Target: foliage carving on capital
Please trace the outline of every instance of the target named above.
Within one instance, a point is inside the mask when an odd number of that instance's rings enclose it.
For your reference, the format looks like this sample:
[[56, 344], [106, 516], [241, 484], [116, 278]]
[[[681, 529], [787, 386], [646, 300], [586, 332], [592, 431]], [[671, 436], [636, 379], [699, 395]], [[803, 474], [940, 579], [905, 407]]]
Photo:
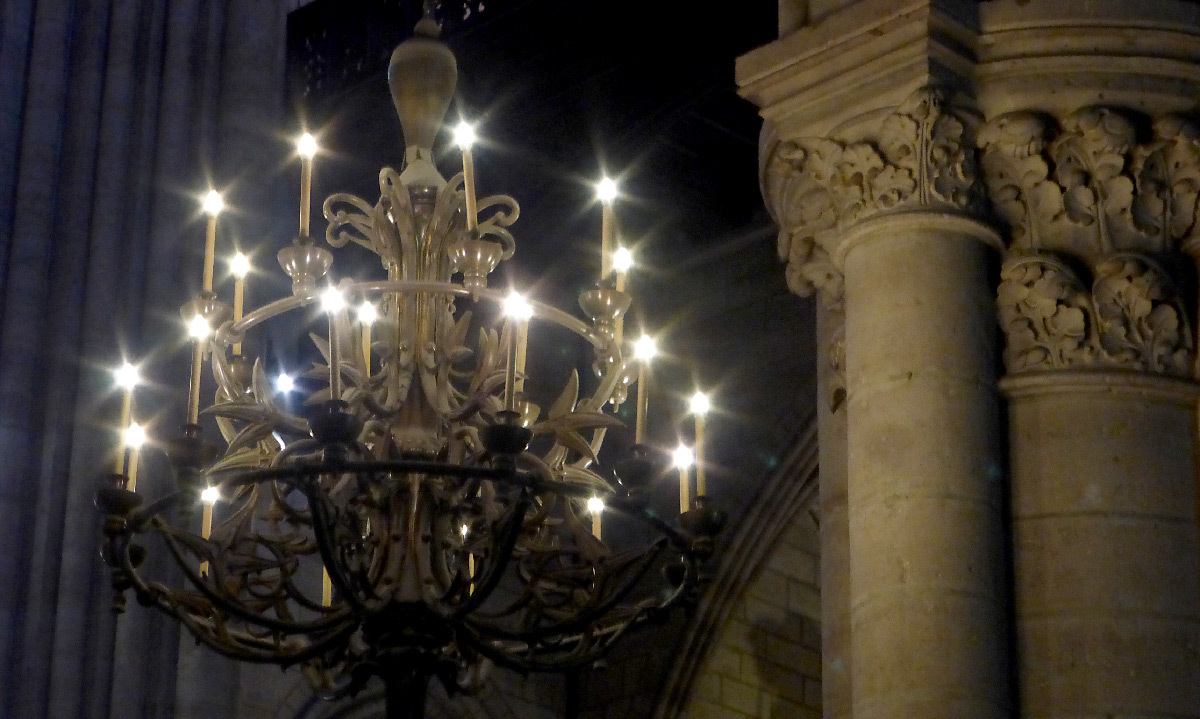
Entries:
[[830, 302], [841, 301], [842, 271], [834, 262], [836, 244], [846, 228], [871, 217], [890, 212], [928, 209], [977, 214], [983, 210], [984, 199], [977, 168], [975, 144], [969, 116], [948, 106], [946, 92], [934, 86], [918, 90], [882, 121], [874, 139], [851, 143], [822, 138], [804, 138], [777, 143], [763, 162], [763, 188], [766, 201], [780, 227], [779, 253], [788, 263], [788, 286], [804, 297], [817, 290]]
[[1192, 120], [1172, 114], [1150, 123], [1150, 140], [1139, 142], [1144, 119], [1126, 111], [1104, 107], [1086, 107], [1063, 118], [1061, 123], [1044, 114], [1023, 111], [1004, 114], [987, 122], [980, 132], [981, 163], [994, 210], [1011, 228], [1011, 248], [1023, 251], [1055, 251], [1090, 260], [1123, 251], [1153, 254], [1174, 252], [1193, 239], [1196, 229], [1196, 208], [1200, 184], [1200, 131]]
[[999, 320], [1006, 334], [1005, 363], [1009, 373], [1055, 370], [1113, 368], [1183, 377], [1190, 377], [1194, 347], [1186, 312], [1171, 276], [1149, 256], [1137, 253], [1114, 253], [1091, 267], [1092, 280], [1090, 289], [1068, 262], [1050, 253], [1013, 253], [1002, 266], [998, 300]]
[[1178, 280], [1183, 252], [1196, 245], [1197, 203], [1200, 192], [1200, 131], [1190, 119], [1173, 114], [1153, 120], [1119, 108], [1088, 106], [1057, 120], [1045, 114], [1024, 111], [1005, 114], [988, 121], [980, 131], [981, 163], [994, 212], [1008, 225], [1010, 253], [1003, 266], [998, 296], [1000, 320], [1007, 338], [1005, 358], [1009, 372], [1108, 367], [1175, 376], [1191, 376], [1194, 346], [1189, 317]]

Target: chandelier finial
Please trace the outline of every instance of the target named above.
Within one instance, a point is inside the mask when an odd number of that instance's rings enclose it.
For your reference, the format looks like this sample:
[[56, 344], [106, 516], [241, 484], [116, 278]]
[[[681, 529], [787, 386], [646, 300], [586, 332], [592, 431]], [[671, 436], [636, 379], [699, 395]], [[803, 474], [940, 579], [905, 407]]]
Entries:
[[441, 32], [433, 18], [426, 17], [417, 24], [413, 37], [401, 43], [393, 52], [389, 66], [388, 77], [392, 98], [399, 117], [406, 146], [405, 154], [406, 168], [401, 177], [405, 184], [440, 186], [446, 184], [432, 163], [432, 148], [455, 91], [457, 80], [457, 64], [454, 55], [446, 45], [436, 38]]

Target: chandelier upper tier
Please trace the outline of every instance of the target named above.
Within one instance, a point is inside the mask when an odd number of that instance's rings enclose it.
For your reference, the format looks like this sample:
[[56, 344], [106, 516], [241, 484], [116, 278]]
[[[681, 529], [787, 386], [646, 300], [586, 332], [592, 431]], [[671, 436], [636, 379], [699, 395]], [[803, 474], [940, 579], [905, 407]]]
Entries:
[[[335, 249], [354, 242], [378, 256], [382, 269], [376, 277], [332, 281], [333, 253], [309, 236], [309, 197], [316, 142], [307, 134], [297, 146], [302, 161], [300, 234], [277, 258], [292, 282], [292, 295], [244, 313], [243, 295], [250, 262], [240, 254], [231, 265], [235, 283], [232, 307], [212, 291], [221, 196], [209, 193], [203, 291], [182, 310], [193, 346], [187, 420], [182, 434], [163, 443], [175, 469], [174, 490], [153, 499], [137, 491], [137, 463], [148, 433], [135, 420], [133, 393], [139, 374], [131, 364], [121, 369], [123, 437], [113, 472], [96, 497], [105, 514], [103, 556], [112, 569], [118, 610], [126, 592], [180, 620], [202, 642], [233, 659], [301, 666], [314, 687], [330, 696], [355, 691], [373, 674], [387, 682], [389, 716], [420, 717], [426, 681], [437, 675], [449, 689], [470, 688], [490, 661], [525, 670], [560, 669], [591, 663], [630, 628], [693, 596], [722, 517], [706, 505], [703, 469], [703, 394], [693, 400], [698, 443], [675, 451], [680, 480], [680, 514], [658, 512], [644, 490], [662, 471], [644, 440], [652, 339], [625, 340], [623, 322], [632, 300], [625, 287], [631, 256], [614, 242], [615, 183], [602, 182], [602, 269], [600, 281], [579, 298], [587, 319], [488, 285], [488, 274], [514, 254], [518, 203], [507, 195], [476, 198], [470, 126], [458, 127], [464, 170], [447, 181], [434, 165], [432, 150], [455, 90], [456, 60], [428, 18], [392, 55], [388, 79], [407, 145], [402, 172], [382, 168], [377, 202], [337, 193], [324, 200], [325, 242]], [[325, 333], [311, 336], [321, 356], [307, 380], [307, 410], [296, 412], [284, 398], [291, 378], [268, 379], [263, 359], [247, 357], [251, 334], [270, 321], [309, 325], [316, 310], [324, 313]], [[545, 410], [525, 394], [527, 345], [552, 324], [579, 336], [594, 350], [594, 378], [571, 372]], [[624, 428], [613, 412], [636, 391], [635, 448], [611, 471], [596, 460], [607, 432]], [[183, 573], [181, 586], [144, 574], [147, 551], [166, 551]], [[215, 385], [212, 403], [202, 409], [201, 396]], [[613, 511], [626, 518], [610, 523], [602, 518]]]

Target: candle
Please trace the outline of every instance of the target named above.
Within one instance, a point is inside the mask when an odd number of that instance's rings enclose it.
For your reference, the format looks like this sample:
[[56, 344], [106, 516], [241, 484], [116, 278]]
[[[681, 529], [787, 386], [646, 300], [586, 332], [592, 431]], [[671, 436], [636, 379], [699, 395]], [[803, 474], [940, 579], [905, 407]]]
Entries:
[[300, 216], [299, 221], [299, 230], [301, 238], [308, 238], [310, 231], [310, 215], [313, 160], [318, 148], [314, 137], [308, 133], [304, 133], [297, 141], [297, 151], [301, 158]]
[[516, 320], [509, 317], [506, 321], [506, 333], [508, 337], [507, 347], [504, 401], [505, 411], [515, 411], [515, 394], [516, 364], [517, 345], [516, 338]]
[[635, 357], [639, 362], [639, 368], [637, 384], [637, 405], [635, 431], [635, 443], [640, 444], [644, 443], [646, 416], [648, 410], [649, 386], [648, 368], [650, 362], [656, 354], [656, 345], [653, 339], [644, 335], [635, 344]]
[[123, 433], [123, 443], [129, 454], [129, 460], [127, 472], [128, 478], [127, 488], [131, 491], [136, 491], [137, 469], [139, 453], [147, 438], [146, 430], [135, 422], [131, 422]]
[[[613, 264], [617, 273], [615, 287], [617, 292], [625, 292], [628, 272], [633, 264], [633, 257], [631, 251], [624, 247], [619, 247], [613, 255]], [[615, 343], [619, 348], [623, 340], [624, 313], [615, 319], [613, 338]]]
[[203, 210], [208, 215], [204, 261], [203, 288], [204, 292], [211, 292], [213, 287], [213, 278], [215, 259], [215, 246], [217, 217], [224, 207], [223, 199], [219, 193], [214, 190], [209, 190], [203, 201]]
[[[203, 505], [201, 536], [206, 540], [210, 538], [212, 529], [213, 517], [213, 506], [220, 497], [219, 490], [215, 487], [209, 486], [201, 492], [201, 501]], [[209, 563], [205, 561], [200, 563], [200, 574], [205, 577], [208, 573]]]
[[372, 324], [377, 318], [377, 311], [374, 305], [369, 302], [364, 301], [360, 306], [357, 313], [359, 322], [361, 323], [361, 342], [367, 377], [371, 375], [371, 342]]
[[[230, 261], [230, 269], [235, 278], [233, 313], [233, 319], [236, 323], [243, 318], [245, 282], [245, 278], [251, 269], [250, 259], [244, 254], [238, 251]], [[239, 342], [233, 345], [233, 355], [241, 355], [243, 345]]]
[[189, 335], [193, 338], [193, 349], [190, 380], [189, 402], [187, 411], [188, 423], [194, 425], [198, 423], [199, 401], [203, 355], [203, 340], [210, 334], [211, 329], [203, 316], [197, 314], [189, 321], [188, 326]]
[[455, 128], [454, 135], [454, 141], [460, 148], [462, 152], [467, 229], [472, 231], [476, 229], [478, 220], [477, 216], [478, 212], [477, 208], [473, 157], [471, 148], [476, 138], [474, 127], [464, 121]]
[[323, 568], [322, 587], [322, 606], [327, 607], [331, 606], [332, 600], [332, 582], [328, 570]]
[[614, 180], [605, 177], [597, 184], [597, 196], [602, 204], [601, 253], [601, 269], [600, 280], [604, 281], [612, 270], [612, 247], [614, 231], [614, 212], [613, 205], [618, 193], [618, 189]]
[[513, 324], [512, 328], [513, 344], [510, 359], [513, 384], [512, 389], [514, 394], [524, 391], [528, 336], [528, 325], [533, 313], [532, 305], [521, 295], [516, 292], [511, 292], [504, 300], [503, 311]]
[[329, 361], [330, 384], [331, 400], [339, 400], [342, 393], [342, 380], [340, 371], [341, 355], [340, 343], [338, 333], [337, 313], [346, 308], [346, 300], [341, 291], [334, 287], [330, 287], [321, 294], [321, 304], [328, 317]]
[[691, 507], [690, 496], [690, 475], [689, 468], [695, 463], [695, 456], [692, 449], [682, 444], [673, 452], [674, 464], [679, 469], [680, 489], [680, 510], [681, 514], [689, 511]]
[[690, 400], [690, 409], [694, 419], [695, 436], [696, 492], [698, 497], [707, 497], [705, 470], [705, 433], [706, 415], [711, 407], [710, 399], [704, 393], [697, 391]]
[[468, 595], [473, 594], [474, 588], [475, 562], [474, 556], [466, 545], [467, 540], [470, 530], [467, 524], [461, 525], [461, 533], [463, 541], [463, 550], [467, 556], [467, 573]]
[[591, 514], [592, 524], [592, 532], [597, 540], [602, 540], [602, 516], [605, 506], [604, 502], [600, 498], [593, 496], [587, 500], [587, 511]]
[[[124, 434], [129, 426], [131, 414], [134, 389], [140, 381], [139, 371], [135, 365], [125, 362], [122, 366], [114, 371], [114, 378], [116, 385], [123, 389], [122, 407], [119, 425], [119, 430]], [[114, 472], [120, 474], [124, 473], [125, 467], [125, 446], [122, 441], [115, 463]]]

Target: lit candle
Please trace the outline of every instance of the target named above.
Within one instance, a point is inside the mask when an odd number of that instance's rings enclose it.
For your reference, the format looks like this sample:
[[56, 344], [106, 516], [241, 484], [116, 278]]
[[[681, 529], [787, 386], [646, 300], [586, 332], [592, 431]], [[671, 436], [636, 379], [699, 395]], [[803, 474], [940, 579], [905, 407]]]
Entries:
[[211, 329], [206, 319], [200, 315], [195, 315], [188, 323], [189, 336], [193, 337], [193, 351], [191, 368], [189, 401], [187, 415], [189, 424], [193, 425], [198, 424], [200, 389], [203, 358], [203, 341], [211, 333]]
[[643, 335], [635, 344], [635, 358], [639, 363], [639, 369], [637, 385], [637, 405], [635, 431], [635, 443], [640, 444], [644, 442], [645, 429], [649, 395], [649, 381], [648, 370], [650, 362], [656, 354], [656, 344], [651, 337]]
[[297, 151], [301, 159], [300, 219], [299, 223], [300, 237], [305, 238], [309, 237], [310, 226], [311, 186], [312, 182], [313, 160], [318, 149], [315, 139], [310, 133], [304, 133], [297, 141]]
[[[619, 247], [613, 255], [613, 264], [616, 271], [616, 278], [615, 289], [619, 292], [625, 292], [628, 272], [633, 265], [634, 259], [631, 251], [624, 247]], [[614, 343], [619, 347], [623, 340], [624, 313], [616, 318], [614, 329]]]
[[[206, 540], [210, 538], [212, 529], [213, 517], [213, 506], [220, 498], [220, 491], [215, 487], [209, 486], [201, 492], [201, 501], [203, 505], [201, 536]], [[208, 573], [209, 563], [205, 561], [200, 563], [200, 574], [205, 577]]]
[[519, 293], [512, 292], [505, 299], [503, 308], [504, 314], [514, 322], [513, 332], [514, 344], [511, 356], [512, 361], [513, 393], [523, 392], [525, 381], [524, 377], [527, 354], [528, 332], [529, 321], [533, 313], [532, 305]]
[[337, 313], [346, 308], [346, 301], [342, 292], [334, 287], [330, 287], [321, 294], [321, 304], [328, 317], [329, 363], [331, 400], [339, 400], [342, 393], [342, 382], [340, 370], [341, 356], [340, 344], [337, 329]]
[[600, 280], [604, 281], [612, 270], [612, 250], [614, 230], [614, 213], [613, 204], [619, 192], [615, 181], [605, 176], [597, 185], [597, 196], [602, 204], [601, 253], [601, 271]]
[[129, 452], [129, 460], [127, 473], [128, 477], [127, 490], [136, 491], [138, 460], [141, 448], [147, 440], [146, 430], [137, 423], [130, 423], [124, 432], [123, 440], [124, 446]]
[[695, 456], [692, 449], [682, 444], [673, 452], [674, 464], [679, 469], [680, 492], [680, 510], [681, 514], [689, 511], [691, 507], [690, 496], [690, 474], [689, 470], [695, 461]]
[[600, 498], [593, 496], [587, 500], [587, 511], [591, 514], [592, 522], [592, 532], [597, 540], [602, 540], [602, 514], [605, 508], [605, 504]]
[[215, 259], [215, 246], [217, 217], [224, 207], [223, 199], [219, 193], [211, 189], [203, 199], [203, 210], [208, 215], [204, 261], [203, 288], [204, 292], [211, 292], [213, 287], [213, 278]]
[[328, 569], [323, 569], [322, 586], [322, 606], [327, 607], [331, 606], [332, 600], [332, 584]]
[[361, 325], [361, 342], [367, 376], [369, 377], [371, 372], [371, 342], [372, 324], [376, 320], [378, 315], [375, 306], [369, 302], [365, 301], [359, 307], [357, 311], [358, 319]]
[[472, 125], [464, 121], [454, 129], [454, 142], [461, 148], [463, 165], [466, 219], [468, 230], [474, 230], [478, 227], [477, 208], [472, 146], [477, 137]]
[[[235, 278], [233, 313], [234, 322], [240, 321], [243, 317], [245, 282], [245, 278], [251, 270], [251, 265], [248, 256], [238, 251], [230, 261], [230, 269]], [[243, 345], [239, 342], [233, 345], [233, 355], [241, 355]]]
[[[122, 407], [119, 427], [121, 432], [125, 434], [130, 422], [134, 389], [140, 381], [139, 371], [136, 366], [126, 362], [114, 372], [115, 384], [123, 390]], [[123, 474], [125, 470], [125, 444], [122, 443], [115, 462], [114, 473]]]
[[697, 497], [707, 497], [705, 470], [705, 431], [706, 415], [711, 408], [711, 403], [707, 395], [702, 392], [697, 391], [690, 400], [690, 410], [694, 417], [695, 435], [696, 490]]
[[475, 561], [474, 556], [466, 545], [467, 540], [470, 530], [467, 524], [461, 525], [461, 533], [463, 541], [463, 550], [467, 556], [467, 571], [468, 595], [473, 594], [474, 588]]

